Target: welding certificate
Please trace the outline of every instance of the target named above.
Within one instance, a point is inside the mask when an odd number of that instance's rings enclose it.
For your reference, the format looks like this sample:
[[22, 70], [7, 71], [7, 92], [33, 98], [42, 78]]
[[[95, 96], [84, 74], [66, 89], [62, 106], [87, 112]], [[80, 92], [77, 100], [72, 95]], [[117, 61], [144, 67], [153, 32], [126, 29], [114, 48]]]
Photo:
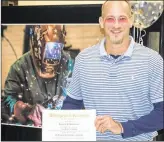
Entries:
[[94, 123], [96, 116], [96, 110], [45, 110], [43, 111], [42, 128], [42, 141], [96, 141], [96, 129]]

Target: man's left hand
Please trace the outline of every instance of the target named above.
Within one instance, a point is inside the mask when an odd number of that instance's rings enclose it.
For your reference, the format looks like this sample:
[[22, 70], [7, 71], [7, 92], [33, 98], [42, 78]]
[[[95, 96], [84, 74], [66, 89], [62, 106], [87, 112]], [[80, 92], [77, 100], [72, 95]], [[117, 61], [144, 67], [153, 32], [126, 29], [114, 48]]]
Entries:
[[34, 126], [37, 126], [38, 127], [42, 125], [42, 113], [45, 108], [41, 105], [40, 104], [36, 104], [32, 109], [28, 116], [28, 119], [32, 120], [34, 124]]
[[96, 117], [95, 124], [96, 130], [100, 132], [101, 133], [103, 133], [108, 130], [112, 132], [114, 134], [119, 134], [123, 133], [123, 129], [121, 123], [118, 122], [112, 119], [112, 117], [106, 115], [104, 116], [98, 116]]

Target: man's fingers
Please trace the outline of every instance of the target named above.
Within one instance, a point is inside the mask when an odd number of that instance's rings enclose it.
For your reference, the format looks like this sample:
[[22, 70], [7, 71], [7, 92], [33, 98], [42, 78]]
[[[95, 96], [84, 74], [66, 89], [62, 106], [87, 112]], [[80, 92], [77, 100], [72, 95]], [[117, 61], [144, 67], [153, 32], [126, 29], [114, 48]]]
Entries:
[[41, 113], [38, 106], [37, 105], [35, 112], [36, 110], [36, 117], [39, 119], [41, 117]]
[[117, 122], [116, 121], [111, 118], [113, 117], [107, 116], [98, 116], [95, 121], [96, 130], [100, 132], [101, 133], [103, 133], [108, 130], [112, 132], [114, 134], [120, 134], [120, 132], [117, 132], [118, 126], [116, 124]]
[[100, 126], [102, 123], [102, 125], [109, 121], [110, 120], [106, 117], [104, 117], [100, 120], [99, 121]]
[[99, 119], [98, 121], [97, 119], [96, 123], [95, 128], [96, 126], [96, 130], [99, 130], [101, 124]]
[[108, 130], [108, 126], [107, 128], [108, 124], [108, 121], [107, 120], [100, 126], [102, 126], [101, 129], [101, 133], [103, 133]]
[[[96, 130], [100, 132], [105, 131], [106, 131], [106, 126], [108, 121], [109, 121], [107, 117], [100, 117], [102, 118], [98, 118], [96, 119], [96, 123], [95, 127], [96, 125]], [[102, 129], [103, 129], [103, 130], [102, 131]]]
[[94, 123], [95, 123], [95, 126], [99, 125], [99, 120], [103, 119], [102, 118], [102, 116], [97, 116]]
[[98, 120], [100, 120], [104, 117], [100, 116], [97, 116], [95, 120], [95, 124]]
[[106, 126], [103, 125], [101, 132], [102, 133], [103, 133], [107, 130]]
[[107, 130], [109, 129], [110, 130], [112, 118], [110, 116], [104, 115], [106, 116], [98, 116], [95, 121], [96, 130], [102, 133], [103, 133]]
[[38, 108], [40, 112], [41, 114], [45, 108], [41, 105], [38, 104]]

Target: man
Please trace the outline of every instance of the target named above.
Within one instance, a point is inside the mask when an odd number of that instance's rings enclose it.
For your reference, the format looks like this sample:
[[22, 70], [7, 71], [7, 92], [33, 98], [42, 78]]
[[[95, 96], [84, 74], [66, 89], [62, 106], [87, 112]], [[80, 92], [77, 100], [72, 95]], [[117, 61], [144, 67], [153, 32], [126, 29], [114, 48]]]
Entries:
[[130, 29], [133, 23], [133, 18], [131, 14], [130, 4], [126, 1], [106, 1], [102, 7], [102, 14], [99, 20], [100, 25], [104, 30], [105, 38], [99, 43], [83, 51], [76, 57], [74, 69], [71, 83], [68, 89], [68, 95], [65, 100], [62, 109], [82, 109], [84, 104], [85, 109], [96, 109], [97, 115], [95, 122], [95, 126], [97, 131], [97, 140], [126, 140], [135, 141], [133, 140], [143, 141], [152, 140], [157, 134], [157, 130], [163, 129], [163, 59], [158, 53], [148, 48], [134, 42], [133, 38], [129, 35]]
[[[9, 123], [14, 123], [27, 125], [42, 126], [41, 118], [42, 112], [44, 108], [53, 109], [60, 109], [62, 105], [62, 102], [65, 97], [64, 90], [67, 84], [67, 75], [72, 71], [68, 69], [72, 67], [70, 55], [66, 54], [63, 49], [65, 42], [65, 33], [62, 25], [33, 25], [30, 31], [30, 42], [31, 50], [25, 54], [12, 65], [8, 74], [5, 84], [4, 95], [2, 99], [2, 122]], [[67, 67], [69, 62], [69, 68]]]

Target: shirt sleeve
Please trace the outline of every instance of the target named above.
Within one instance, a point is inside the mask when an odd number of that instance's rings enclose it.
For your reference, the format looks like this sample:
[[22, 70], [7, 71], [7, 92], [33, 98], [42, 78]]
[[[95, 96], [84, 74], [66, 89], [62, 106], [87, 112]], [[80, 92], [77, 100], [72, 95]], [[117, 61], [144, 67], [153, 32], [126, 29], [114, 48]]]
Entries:
[[84, 109], [83, 101], [81, 100], [72, 99], [71, 97], [67, 96], [63, 103], [62, 109]]
[[78, 55], [75, 60], [75, 64], [74, 67], [71, 81], [68, 88], [67, 89], [67, 95], [71, 98], [77, 100], [82, 100], [82, 96], [80, 84], [80, 73], [79, 62]]
[[163, 59], [158, 53], [154, 53], [156, 54], [150, 57], [149, 68], [149, 85], [150, 83], [149, 87], [150, 99], [152, 103], [155, 103], [163, 101]]
[[21, 76], [23, 76], [22, 70], [20, 69], [19, 65], [15, 64], [13, 65], [12, 65], [9, 72], [5, 82], [5, 86], [4, 91], [5, 95], [12, 95], [14, 97], [18, 97], [16, 96], [20, 93], [22, 93], [21, 84]]
[[[21, 71], [19, 67], [17, 65], [13, 64], [10, 68], [8, 75], [5, 82], [4, 94], [1, 100], [2, 114], [4, 116], [8, 116], [8, 117], [13, 114], [14, 106], [18, 99], [18, 94], [21, 93], [22, 93], [20, 82], [20, 75], [18, 71], [17, 70], [17, 69]], [[6, 121], [7, 117], [2, 117], [2, 121]]]
[[149, 64], [149, 92], [150, 100], [153, 104], [154, 105], [154, 109], [147, 115], [143, 116], [136, 120], [130, 120], [126, 122], [123, 122], [121, 123], [123, 127], [124, 131], [124, 132], [122, 135], [123, 138], [132, 137], [140, 134], [145, 133], [156, 131], [162, 129], [163, 129], [163, 123], [164, 125], [163, 116], [163, 104], [164, 106], [163, 99], [163, 60], [161, 56], [156, 52], [153, 51], [150, 57]]
[[121, 123], [124, 130], [124, 134], [123, 132], [122, 136], [124, 138], [132, 137], [143, 133], [153, 132], [159, 130], [164, 129], [164, 122], [163, 118], [164, 112], [163, 113], [164, 109], [163, 108], [164, 102], [160, 102], [153, 104], [154, 105], [154, 109], [147, 115], [143, 116], [136, 120], [130, 120], [126, 122], [123, 122]]

